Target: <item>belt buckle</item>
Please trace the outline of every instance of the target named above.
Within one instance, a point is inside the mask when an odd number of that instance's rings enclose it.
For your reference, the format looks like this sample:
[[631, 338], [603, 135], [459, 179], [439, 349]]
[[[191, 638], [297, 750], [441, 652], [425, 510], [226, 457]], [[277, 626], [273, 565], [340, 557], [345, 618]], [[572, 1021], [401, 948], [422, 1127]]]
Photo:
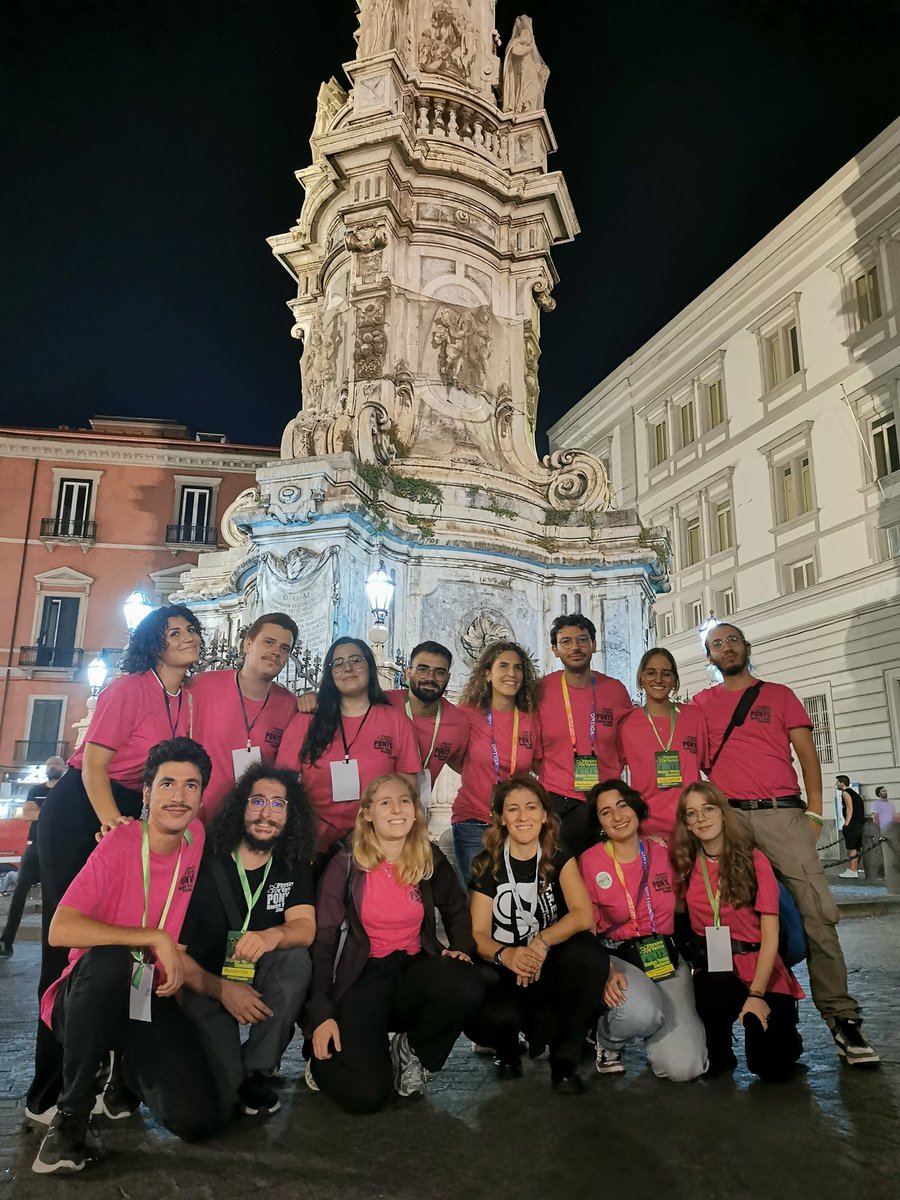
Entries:
[[756, 799], [752, 799], [748, 802], [751, 811], [758, 811], [761, 806], [760, 800]]

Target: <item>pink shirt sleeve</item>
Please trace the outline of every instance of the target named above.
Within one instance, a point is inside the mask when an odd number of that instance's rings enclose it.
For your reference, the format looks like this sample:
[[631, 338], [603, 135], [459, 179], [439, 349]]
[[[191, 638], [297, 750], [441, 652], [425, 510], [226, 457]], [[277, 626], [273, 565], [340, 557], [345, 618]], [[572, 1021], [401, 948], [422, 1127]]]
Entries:
[[86, 741], [115, 751], [120, 749], [129, 739], [141, 716], [141, 688], [138, 676], [127, 676], [111, 682], [100, 694], [86, 736]]
[[398, 727], [397, 731], [396, 770], [401, 773], [408, 773], [415, 774], [421, 770], [421, 760], [413, 723], [402, 713], [392, 709], [396, 714]]
[[813, 729], [813, 723], [801, 701], [789, 688], [784, 688], [782, 717], [786, 729], [801, 728]]
[[753, 857], [757, 880], [757, 893], [754, 907], [757, 912], [765, 914], [778, 914], [780, 905], [780, 889], [772, 867], [766, 856], [759, 849], [753, 849]]
[[291, 719], [283, 734], [276, 758], [276, 766], [296, 772], [300, 770], [300, 751], [306, 736], [311, 720], [311, 715], [297, 712]]

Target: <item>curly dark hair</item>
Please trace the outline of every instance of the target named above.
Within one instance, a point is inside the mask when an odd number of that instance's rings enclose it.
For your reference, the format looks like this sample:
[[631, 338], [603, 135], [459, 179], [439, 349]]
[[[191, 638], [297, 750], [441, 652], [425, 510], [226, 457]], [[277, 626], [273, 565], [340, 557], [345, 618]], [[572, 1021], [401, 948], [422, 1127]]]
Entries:
[[358, 650], [367, 663], [369, 673], [368, 686], [368, 698], [371, 705], [389, 703], [378, 679], [377, 665], [370, 647], [360, 639], [345, 636], [337, 639], [328, 650], [323, 663], [316, 708], [300, 751], [300, 760], [311, 765], [321, 757], [332, 743], [338, 730], [341, 714], [341, 695], [335, 683], [332, 666], [337, 647], [346, 645]]
[[587, 797], [588, 810], [586, 824], [586, 834], [590, 836], [591, 844], [607, 840], [607, 835], [601, 825], [598, 813], [597, 800], [602, 793], [614, 790], [635, 814], [639, 823], [647, 819], [650, 811], [649, 806], [637, 790], [633, 789], [621, 779], [617, 777], [608, 779], [600, 782], [592, 788]]
[[201, 776], [202, 787], [205, 789], [208, 785], [212, 770], [211, 760], [206, 750], [201, 744], [186, 736], [180, 736], [160, 742], [151, 748], [144, 766], [143, 785], [151, 789], [161, 765], [168, 762], [190, 763], [197, 767]]
[[540, 835], [541, 863], [538, 871], [545, 886], [556, 873], [552, 860], [558, 849], [560, 824], [547, 791], [533, 776], [522, 774], [513, 776], [495, 786], [491, 800], [490, 815], [491, 823], [485, 832], [483, 842], [485, 849], [476, 856], [472, 863], [472, 880], [502, 879], [505, 873], [504, 856], [504, 847], [508, 834], [502, 823], [503, 807], [507, 796], [514, 791], [523, 790], [531, 792], [540, 802], [547, 816]]
[[502, 640], [487, 645], [472, 668], [459, 700], [460, 704], [487, 710], [491, 704], [492, 687], [485, 677], [501, 654], [512, 651], [518, 655], [523, 667], [523, 681], [515, 698], [516, 707], [521, 711], [528, 713], [536, 711], [539, 703], [539, 675], [529, 651], [513, 641]]
[[245, 771], [212, 817], [206, 831], [206, 845], [212, 853], [230, 855], [240, 843], [245, 833], [245, 815], [247, 802], [255, 786], [263, 780], [279, 783], [285, 788], [287, 800], [286, 821], [283, 833], [277, 845], [276, 858], [287, 870], [294, 871], [313, 861], [315, 840], [314, 821], [309, 800], [295, 772], [255, 763]]
[[201, 637], [200, 658], [204, 656], [205, 648], [202, 626], [192, 611], [183, 605], [171, 605], [161, 607], [148, 614], [132, 632], [121, 662], [121, 671], [126, 674], [139, 674], [156, 668], [165, 644], [165, 633], [169, 618], [181, 617], [197, 630]]

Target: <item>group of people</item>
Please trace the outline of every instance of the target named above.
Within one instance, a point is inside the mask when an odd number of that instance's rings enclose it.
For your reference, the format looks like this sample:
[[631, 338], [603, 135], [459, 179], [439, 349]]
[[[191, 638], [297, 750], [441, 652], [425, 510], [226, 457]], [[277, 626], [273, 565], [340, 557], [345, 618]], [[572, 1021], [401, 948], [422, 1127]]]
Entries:
[[[428, 1073], [440, 1070], [461, 1033], [492, 1055], [500, 1078], [517, 1078], [523, 1057], [548, 1053], [552, 1088], [562, 1094], [583, 1091], [579, 1065], [592, 1039], [600, 1074], [622, 1073], [624, 1045], [641, 1039], [654, 1074], [677, 1082], [734, 1069], [733, 1025], [743, 1026], [748, 1068], [766, 1080], [785, 1079], [802, 1053], [796, 1010], [802, 992], [779, 948], [779, 912], [788, 890], [803, 917], [812, 996], [849, 1065], [877, 1064], [847, 983], [832, 900], [816, 853], [822, 806], [821, 777], [808, 715], [790, 689], [750, 674], [750, 644], [733, 624], [712, 628], [705, 648], [724, 681], [681, 706], [677, 664], [664, 647], [645, 652], [636, 679], [645, 701], [635, 708], [621, 682], [592, 669], [597, 630], [582, 613], [555, 619], [549, 643], [562, 668], [539, 680], [528, 652], [509, 640], [488, 644], [463, 687], [458, 707], [446, 700], [453, 655], [436, 641], [413, 648], [403, 689], [383, 692], [370, 648], [360, 639], [340, 637], [325, 655], [319, 691], [299, 700], [276, 683], [298, 632], [289, 616], [265, 613], [246, 631], [241, 669], [189, 675], [202, 652], [202, 631], [190, 609], [173, 605], [150, 614], [132, 635], [120, 675], [100, 694], [86, 738], [44, 801], [37, 832], [43, 884], [43, 948], [35, 1071], [25, 1115], [48, 1129], [33, 1167], [39, 1173], [80, 1170], [92, 1153], [91, 1114], [123, 1119], [144, 1102], [170, 1130], [187, 1140], [211, 1135], [236, 1116], [278, 1109], [278, 1067], [298, 1024], [303, 1028], [307, 1086], [359, 1114], [424, 1090]], [[431, 789], [445, 764], [462, 775], [452, 814], [454, 866], [427, 836]], [[792, 750], [804, 776], [805, 802], [792, 763]]]

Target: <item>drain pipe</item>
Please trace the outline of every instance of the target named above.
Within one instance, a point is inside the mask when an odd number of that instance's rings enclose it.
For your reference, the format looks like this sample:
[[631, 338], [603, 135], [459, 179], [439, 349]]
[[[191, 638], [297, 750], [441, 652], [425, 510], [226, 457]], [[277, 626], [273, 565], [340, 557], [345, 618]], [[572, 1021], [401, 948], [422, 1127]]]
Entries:
[[2, 702], [0, 706], [0, 731], [2, 731], [7, 705], [15, 637], [19, 614], [24, 580], [24, 567], [27, 553], [29, 532], [34, 500], [39, 462], [36, 457], [33, 464], [33, 473], [25, 525], [17, 591], [10, 634], [9, 659], [5, 675]]

